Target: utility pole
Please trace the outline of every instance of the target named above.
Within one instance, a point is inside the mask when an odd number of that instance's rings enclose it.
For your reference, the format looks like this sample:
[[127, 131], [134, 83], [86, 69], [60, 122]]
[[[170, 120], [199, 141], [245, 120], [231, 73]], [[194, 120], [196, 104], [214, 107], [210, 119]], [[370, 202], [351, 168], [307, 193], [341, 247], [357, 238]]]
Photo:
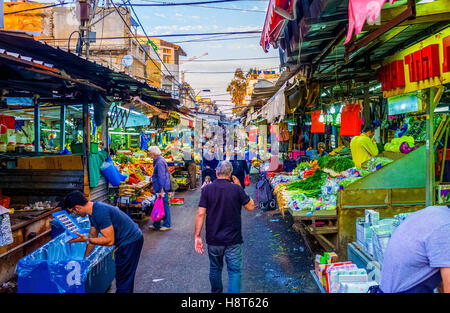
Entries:
[[[76, 7], [76, 12], [77, 16], [80, 21], [80, 25], [79, 29], [80, 35], [82, 39], [81, 47], [84, 45], [82, 44], [86, 45], [86, 58], [90, 57], [89, 56], [90, 34], [90, 26], [91, 10], [91, 6], [90, 2], [87, 2], [90, 0], [78, 0]], [[82, 52], [82, 47], [81, 49], [81, 54]]]
[[0, 0], [0, 29], [3, 29], [4, 27], [4, 8], [3, 10], [4, 3], [3, 5], [4, 0]]

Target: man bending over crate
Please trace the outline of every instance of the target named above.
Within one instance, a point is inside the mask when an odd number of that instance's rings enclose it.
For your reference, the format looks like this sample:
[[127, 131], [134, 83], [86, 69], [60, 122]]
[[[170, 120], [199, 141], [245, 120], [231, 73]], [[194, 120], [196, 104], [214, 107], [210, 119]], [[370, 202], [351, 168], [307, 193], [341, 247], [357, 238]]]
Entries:
[[[125, 213], [118, 208], [104, 203], [88, 201], [81, 191], [72, 191], [66, 197], [63, 202], [65, 210], [69, 213], [84, 217], [88, 214], [91, 225], [90, 232], [88, 237], [79, 233], [75, 233], [80, 237], [68, 241], [69, 243], [78, 242], [87, 242], [85, 257], [89, 255], [96, 245], [109, 246], [115, 245], [116, 249], [114, 253], [115, 257], [116, 271], [115, 277], [116, 281], [116, 293], [132, 293], [134, 288], [134, 279], [143, 244], [143, 235], [137, 224]], [[101, 233], [102, 237], [98, 237], [99, 233]]]

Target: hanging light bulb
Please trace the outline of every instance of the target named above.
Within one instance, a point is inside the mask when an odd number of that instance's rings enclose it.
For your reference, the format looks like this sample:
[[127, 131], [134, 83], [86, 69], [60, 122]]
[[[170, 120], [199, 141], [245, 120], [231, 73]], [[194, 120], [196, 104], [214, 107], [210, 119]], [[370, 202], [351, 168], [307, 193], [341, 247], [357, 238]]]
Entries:
[[331, 114], [334, 114], [335, 112], [335, 107], [333, 106], [331, 106], [330, 111]]
[[324, 122], [324, 117], [322, 109], [319, 117], [319, 122], [322, 123]]

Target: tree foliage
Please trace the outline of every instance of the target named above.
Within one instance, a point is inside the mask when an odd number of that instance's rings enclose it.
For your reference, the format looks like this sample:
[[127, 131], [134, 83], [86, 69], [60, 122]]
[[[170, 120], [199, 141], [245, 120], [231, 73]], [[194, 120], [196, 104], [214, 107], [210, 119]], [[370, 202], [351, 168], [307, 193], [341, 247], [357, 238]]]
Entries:
[[230, 94], [232, 103], [236, 106], [240, 106], [242, 105], [246, 95], [247, 85], [248, 85], [247, 80], [247, 75], [245, 75], [241, 68], [237, 68], [235, 72], [234, 77], [229, 84], [226, 91]]

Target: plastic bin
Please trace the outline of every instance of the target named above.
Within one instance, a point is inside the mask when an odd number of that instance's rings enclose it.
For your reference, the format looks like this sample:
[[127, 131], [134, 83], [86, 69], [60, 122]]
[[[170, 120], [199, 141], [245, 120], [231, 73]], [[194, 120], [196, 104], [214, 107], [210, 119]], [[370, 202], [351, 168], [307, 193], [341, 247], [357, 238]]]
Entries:
[[381, 219], [377, 225], [371, 226], [372, 235], [373, 255], [374, 259], [381, 264], [383, 263], [383, 259], [384, 253], [387, 247], [388, 243], [393, 231], [396, 229], [394, 225], [395, 219]]
[[71, 150], [72, 154], [75, 154], [82, 153], [83, 149], [82, 151], [82, 143], [77, 143], [75, 144], [71, 144]]
[[[115, 263], [113, 259], [113, 255], [114, 247], [96, 246], [87, 258], [83, 258], [86, 246], [86, 243], [66, 243], [66, 234], [63, 233], [50, 241], [30, 254], [19, 260], [16, 269], [16, 273], [18, 277], [18, 293], [105, 293], [111, 285], [115, 275]], [[83, 232], [87, 233], [89, 229], [83, 229]]]
[[90, 152], [94, 154], [97, 154], [99, 150], [99, 143], [91, 142], [90, 145]]
[[[51, 229], [51, 239], [53, 239], [65, 232], [65, 231], [64, 227], [56, 220], [54, 219], [50, 221]], [[86, 229], [90, 229], [90, 222], [88, 217], [83, 218], [78, 216], [71, 215], [76, 221], [80, 227]]]

